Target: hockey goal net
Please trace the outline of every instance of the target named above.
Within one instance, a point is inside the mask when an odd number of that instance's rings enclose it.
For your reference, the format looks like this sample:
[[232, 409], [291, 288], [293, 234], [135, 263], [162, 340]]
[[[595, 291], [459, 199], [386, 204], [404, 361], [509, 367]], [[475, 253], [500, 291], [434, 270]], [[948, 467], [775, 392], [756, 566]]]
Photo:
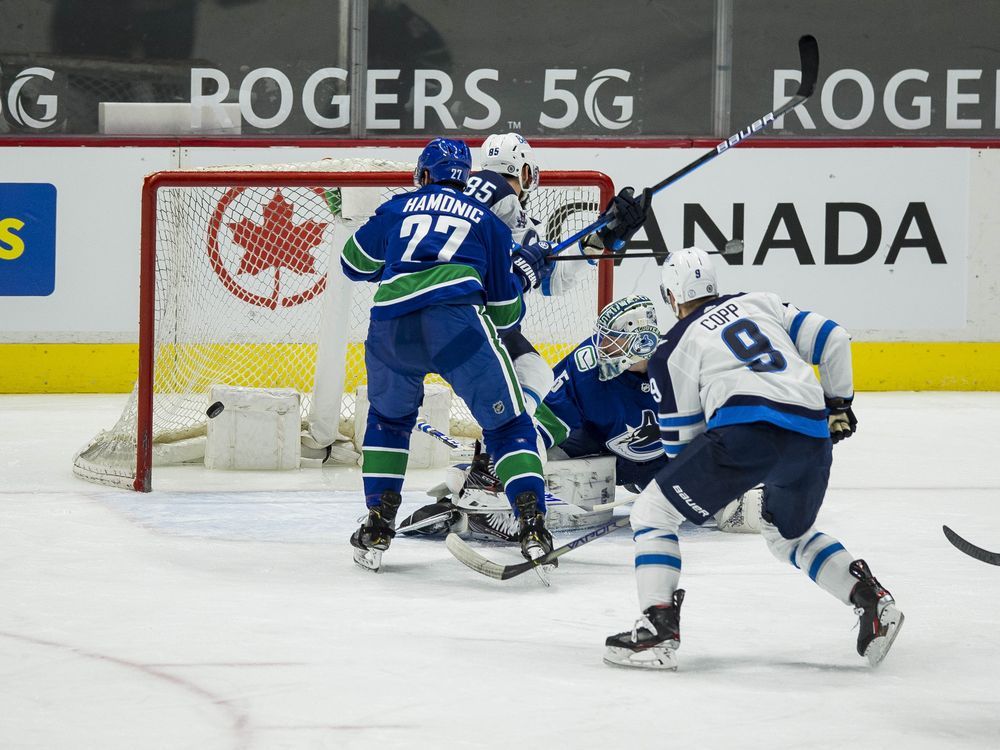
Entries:
[[[264, 388], [287, 387], [300, 391], [303, 424], [306, 429], [326, 372], [335, 372], [341, 433], [352, 436], [355, 388], [365, 383], [363, 348], [375, 284], [348, 284], [339, 269], [340, 247], [382, 201], [397, 193], [414, 189], [409, 165], [379, 160], [349, 159], [303, 164], [157, 172], [145, 179], [142, 196], [139, 361], [139, 378], [116, 425], [96, 436], [74, 459], [74, 473], [83, 478], [111, 486], [150, 491], [152, 466], [199, 459], [197, 440], [204, 442], [210, 388], [216, 384]], [[611, 263], [603, 263], [569, 294], [546, 297], [534, 290], [528, 297], [523, 332], [552, 365], [590, 333], [597, 310], [611, 299]], [[613, 194], [612, 180], [600, 172], [545, 171], [527, 206], [545, 238], [559, 241], [590, 224]], [[449, 428], [453, 435], [475, 435], [478, 429], [462, 400], [455, 396]], [[333, 338], [341, 347], [323, 348]]]

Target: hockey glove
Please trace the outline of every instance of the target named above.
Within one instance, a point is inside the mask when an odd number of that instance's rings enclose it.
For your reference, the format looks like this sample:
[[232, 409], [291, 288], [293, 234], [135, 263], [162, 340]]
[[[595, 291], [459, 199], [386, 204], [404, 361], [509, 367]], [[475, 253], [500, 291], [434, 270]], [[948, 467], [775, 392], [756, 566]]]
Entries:
[[[603, 255], [605, 251], [604, 243], [597, 233], [591, 233], [578, 242], [582, 254], [593, 257]], [[594, 260], [589, 262], [594, 265]]]
[[524, 236], [521, 245], [515, 248], [512, 254], [513, 270], [522, 281], [522, 291], [526, 292], [541, 285], [542, 281], [552, 273], [553, 263], [547, 259], [551, 252], [551, 243], [538, 239], [537, 234], [530, 229]]
[[645, 189], [638, 201], [634, 196], [634, 189], [630, 187], [625, 187], [609, 203], [602, 217], [608, 220], [608, 224], [596, 233], [606, 248], [614, 252], [618, 252], [624, 249], [627, 242], [644, 224], [648, 215], [648, 208], [651, 196], [650, 188]]
[[852, 399], [836, 398], [825, 398], [828, 411], [828, 421], [831, 440], [835, 443], [850, 437], [857, 431], [858, 421], [852, 410]]

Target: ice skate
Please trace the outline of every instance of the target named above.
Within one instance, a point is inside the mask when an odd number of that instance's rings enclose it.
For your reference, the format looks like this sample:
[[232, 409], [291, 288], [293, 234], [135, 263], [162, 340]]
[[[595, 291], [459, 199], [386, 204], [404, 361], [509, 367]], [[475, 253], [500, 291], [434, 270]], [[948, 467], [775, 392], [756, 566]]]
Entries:
[[379, 572], [382, 554], [388, 548], [395, 533], [394, 527], [395, 517], [401, 503], [400, 494], [392, 491], [386, 491], [382, 493], [379, 505], [369, 508], [368, 514], [357, 531], [352, 534], [350, 541], [354, 548], [354, 562], [361, 567], [374, 572]]
[[[518, 511], [519, 529], [517, 537], [521, 547], [522, 555], [528, 560], [537, 560], [552, 551], [553, 543], [551, 535], [545, 527], [544, 515], [537, 507], [537, 495], [533, 492], [525, 492], [518, 495], [515, 499], [515, 505]], [[551, 564], [537, 566], [535, 570], [539, 577], [545, 585], [549, 585], [548, 575], [557, 564], [554, 560]]]
[[850, 598], [859, 617], [859, 632], [857, 644], [857, 650], [860, 655], [867, 658], [871, 666], [877, 666], [885, 657], [892, 645], [904, 621], [904, 615], [896, 606], [893, 597], [874, 577], [864, 560], [859, 559], [852, 562], [849, 568], [850, 573], [858, 580], [851, 593]]
[[669, 605], [655, 605], [647, 608], [636, 622], [632, 630], [610, 636], [606, 639], [604, 661], [610, 665], [676, 671], [677, 667], [676, 651], [680, 644], [679, 622], [681, 605], [685, 594], [684, 590], [678, 589], [673, 593], [673, 603]]

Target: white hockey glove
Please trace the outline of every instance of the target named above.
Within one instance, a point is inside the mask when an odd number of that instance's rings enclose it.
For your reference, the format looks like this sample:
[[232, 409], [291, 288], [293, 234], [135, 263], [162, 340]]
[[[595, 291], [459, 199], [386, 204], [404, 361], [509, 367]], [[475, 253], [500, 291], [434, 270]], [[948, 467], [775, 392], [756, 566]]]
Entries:
[[831, 440], [834, 444], [850, 437], [857, 431], [858, 421], [852, 410], [852, 398], [826, 398], [826, 404], [829, 412], [828, 421]]

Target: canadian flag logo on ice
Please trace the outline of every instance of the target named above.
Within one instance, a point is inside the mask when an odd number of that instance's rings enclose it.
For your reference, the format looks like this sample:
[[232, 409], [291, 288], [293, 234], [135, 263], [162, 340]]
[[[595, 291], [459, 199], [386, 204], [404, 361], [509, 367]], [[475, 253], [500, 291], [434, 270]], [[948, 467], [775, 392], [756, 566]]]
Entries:
[[[317, 252], [328, 224], [305, 216], [307, 206], [296, 206], [277, 188], [269, 198], [258, 189], [239, 187], [228, 189], [218, 203], [209, 224], [208, 239], [208, 256], [213, 270], [230, 293], [247, 303], [272, 309], [296, 306], [313, 298], [324, 290], [326, 283], [326, 269], [318, 264]], [[316, 188], [309, 191], [319, 197], [313, 202], [326, 211], [323, 189]]]

